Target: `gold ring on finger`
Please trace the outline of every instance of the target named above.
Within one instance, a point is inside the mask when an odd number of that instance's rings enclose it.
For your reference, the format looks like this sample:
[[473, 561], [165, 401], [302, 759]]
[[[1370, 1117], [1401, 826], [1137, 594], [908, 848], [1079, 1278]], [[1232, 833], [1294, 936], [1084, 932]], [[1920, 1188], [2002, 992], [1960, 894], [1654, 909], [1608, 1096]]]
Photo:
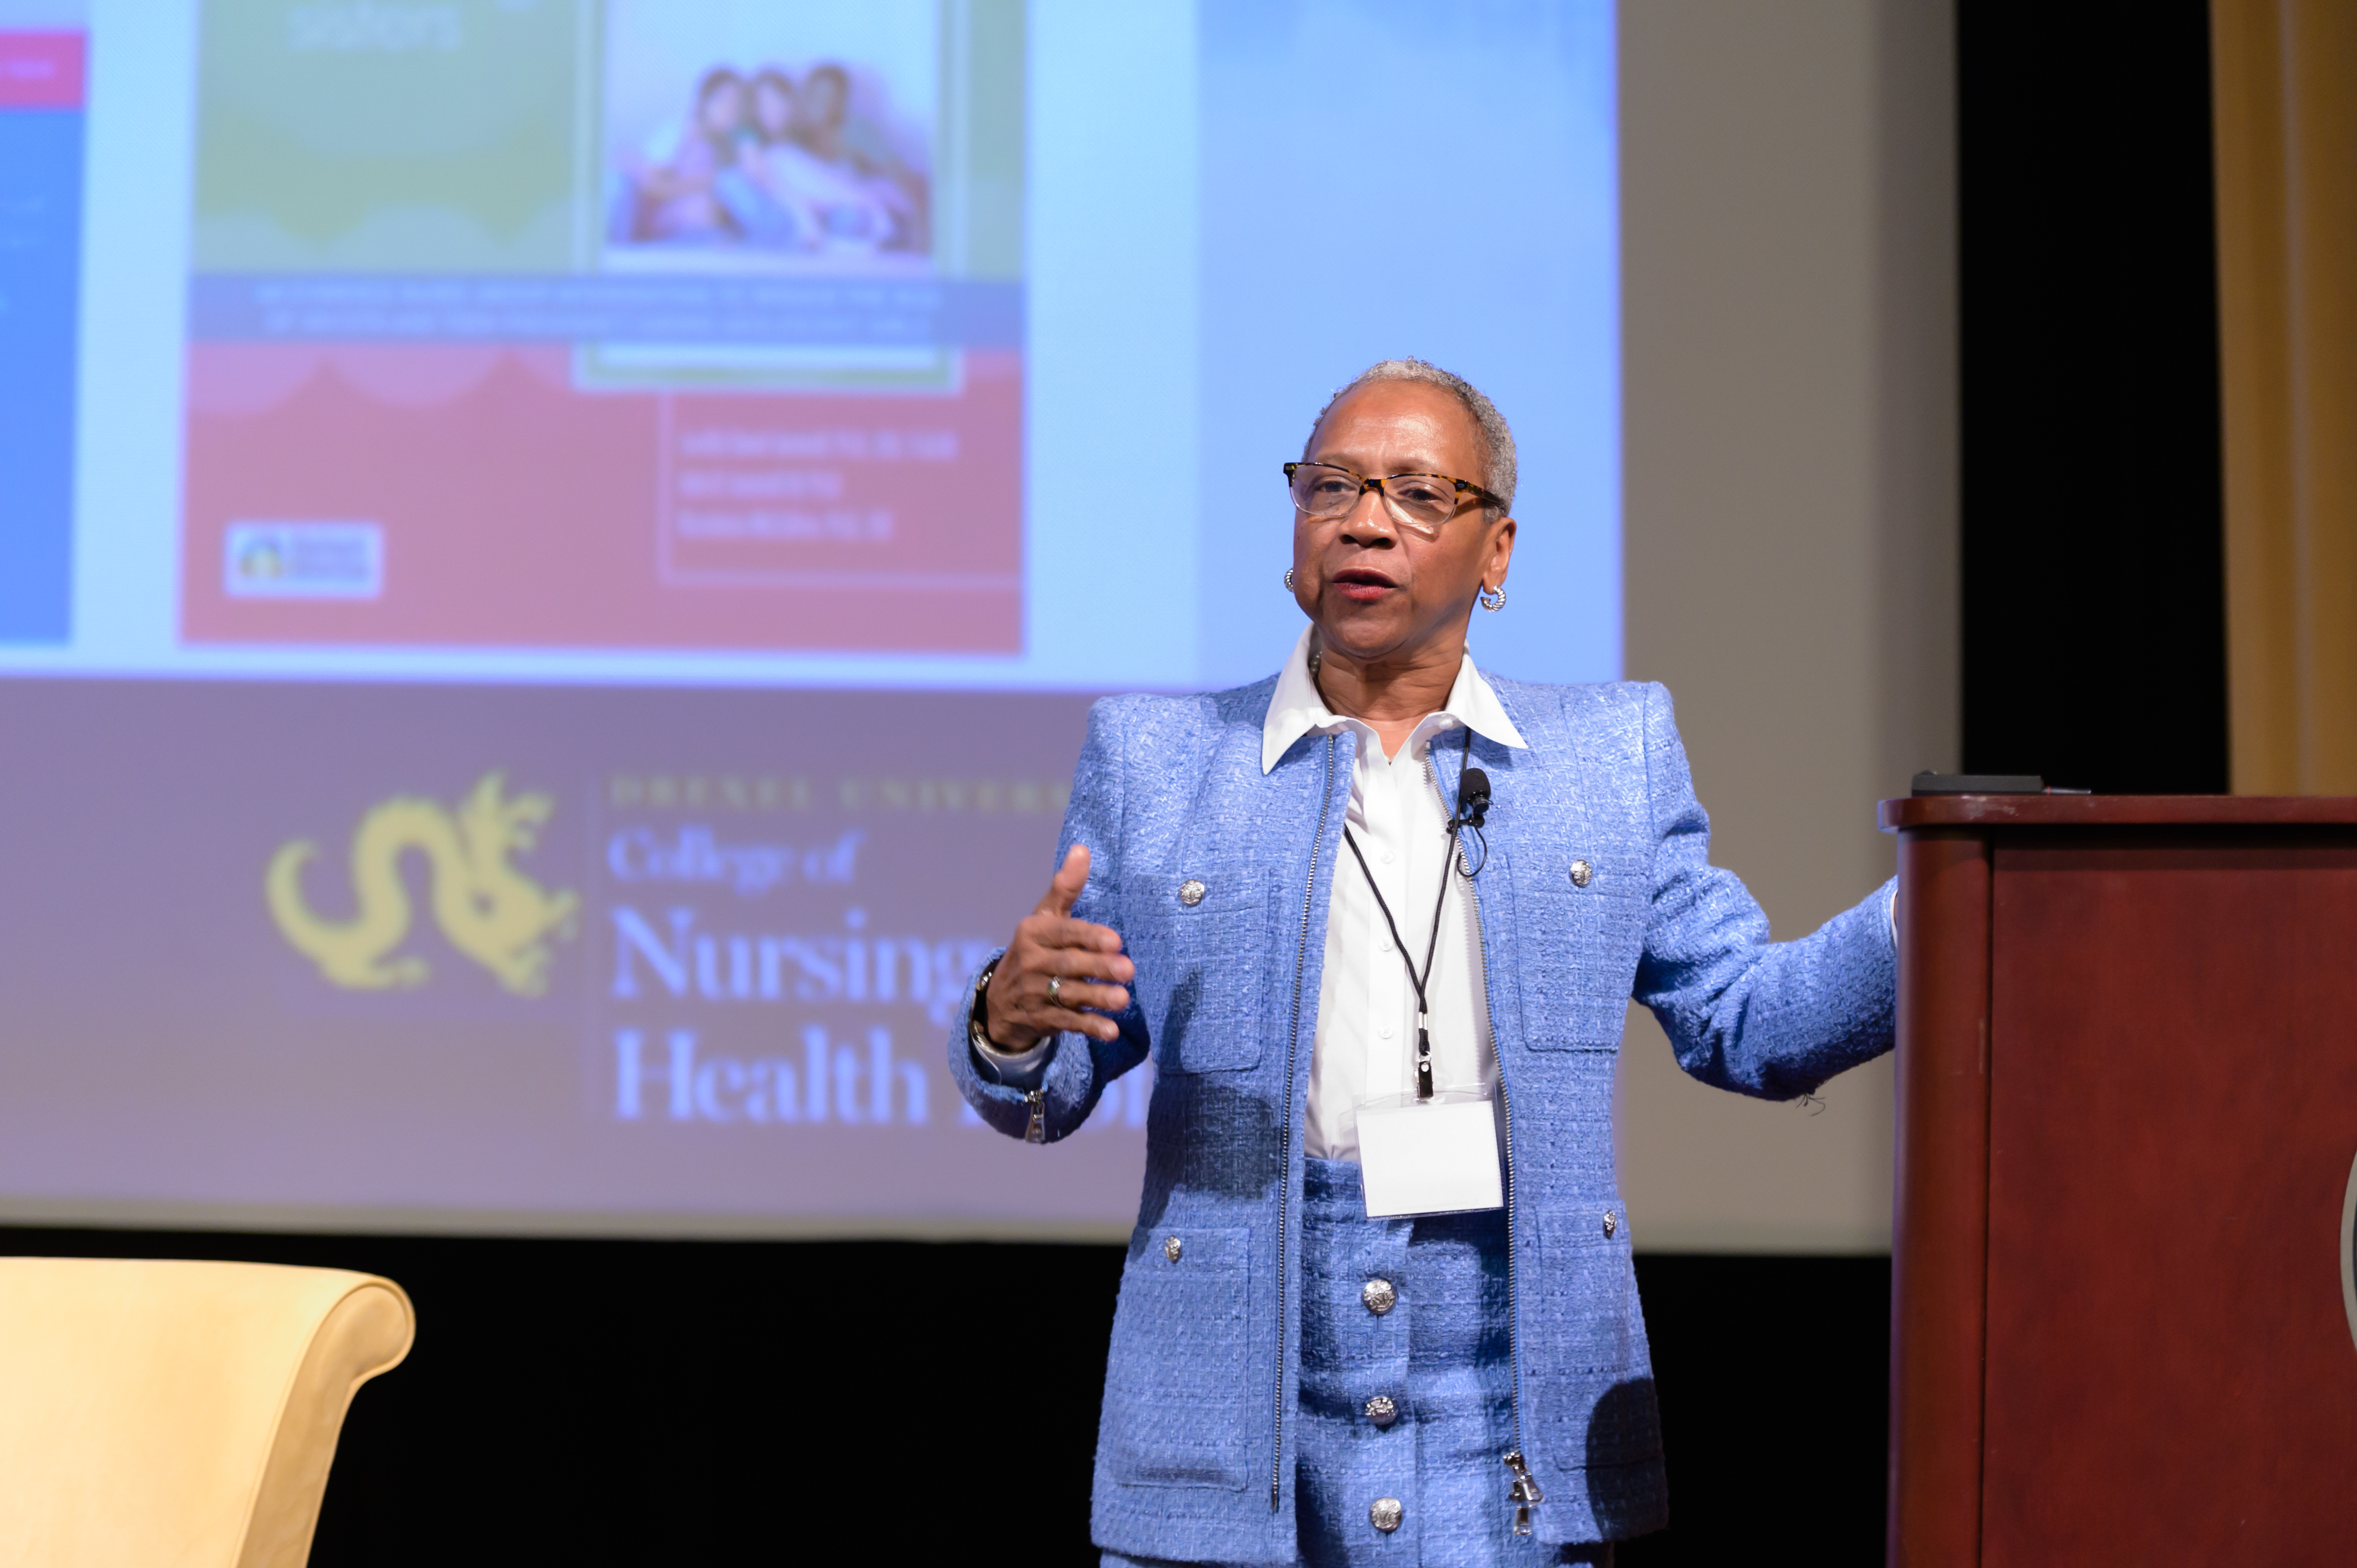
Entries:
[[1052, 1005], [1060, 1005], [1060, 976], [1050, 976], [1047, 987], [1047, 996]]

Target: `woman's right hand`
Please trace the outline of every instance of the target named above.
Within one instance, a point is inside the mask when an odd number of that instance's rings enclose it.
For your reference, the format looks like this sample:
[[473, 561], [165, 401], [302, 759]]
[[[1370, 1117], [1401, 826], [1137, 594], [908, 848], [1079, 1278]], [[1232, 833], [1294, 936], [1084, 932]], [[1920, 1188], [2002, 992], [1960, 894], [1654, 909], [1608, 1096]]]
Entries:
[[[984, 999], [988, 1037], [995, 1047], [1011, 1053], [1023, 1051], [1054, 1032], [1071, 1029], [1107, 1042], [1118, 1037], [1118, 1026], [1103, 1014], [1119, 1012], [1129, 1004], [1126, 983], [1135, 977], [1135, 964], [1124, 954], [1121, 936], [1108, 927], [1071, 918], [1071, 911], [1086, 883], [1091, 852], [1075, 843], [1034, 910], [1019, 923], [986, 988]], [[1058, 981], [1058, 997], [1049, 999], [1049, 980]]]

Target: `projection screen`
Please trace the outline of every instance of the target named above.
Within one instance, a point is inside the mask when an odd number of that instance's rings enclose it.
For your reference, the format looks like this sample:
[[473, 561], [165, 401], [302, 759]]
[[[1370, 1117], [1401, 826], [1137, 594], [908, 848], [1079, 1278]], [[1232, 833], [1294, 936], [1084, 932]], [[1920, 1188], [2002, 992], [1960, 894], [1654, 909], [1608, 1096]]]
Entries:
[[1297, 634], [1282, 474], [1330, 389], [1378, 357], [1414, 353], [1467, 374], [1514, 421], [1523, 451], [1514, 608], [1476, 627], [1478, 659], [1524, 679], [1610, 679], [1620, 660], [1613, 15], [1605, 3], [1233, 0], [1106, 5], [1089, 0], [0, 0], [0, 1216], [16, 1219], [528, 1232], [1123, 1235], [1134, 1216], [1152, 1069], [1135, 1072], [1067, 1144], [1033, 1150], [983, 1129], [953, 1095], [943, 1056], [963, 982], [1042, 889], [1089, 701], [1104, 692], [1229, 686], [1274, 671]]

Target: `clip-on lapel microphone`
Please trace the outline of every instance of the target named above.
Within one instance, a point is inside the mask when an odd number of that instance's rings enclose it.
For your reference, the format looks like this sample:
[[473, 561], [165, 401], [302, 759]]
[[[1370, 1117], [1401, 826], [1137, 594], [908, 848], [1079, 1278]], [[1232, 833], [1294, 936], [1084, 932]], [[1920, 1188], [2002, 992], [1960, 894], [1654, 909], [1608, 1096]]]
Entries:
[[1467, 865], [1459, 848], [1458, 865], [1468, 877], [1476, 875], [1486, 864], [1487, 853], [1486, 839], [1481, 831], [1491, 799], [1491, 787], [1485, 770], [1470, 765], [1469, 760], [1461, 774], [1458, 810], [1448, 824], [1452, 839], [1461, 829], [1471, 828], [1480, 847], [1481, 858], [1480, 865]]

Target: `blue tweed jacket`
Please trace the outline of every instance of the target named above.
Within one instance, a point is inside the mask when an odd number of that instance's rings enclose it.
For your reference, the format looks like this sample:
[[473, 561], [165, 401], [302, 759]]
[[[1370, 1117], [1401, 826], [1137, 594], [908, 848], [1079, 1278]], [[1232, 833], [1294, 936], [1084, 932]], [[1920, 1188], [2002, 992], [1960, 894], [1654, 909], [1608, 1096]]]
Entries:
[[[1303, 1117], [1330, 890], [1351, 778], [1354, 736], [1305, 736], [1264, 777], [1260, 745], [1274, 679], [1222, 693], [1106, 699], [1093, 708], [1062, 837], [1092, 849], [1091, 876], [1074, 913], [1119, 930], [1138, 971], [1117, 1041], [1061, 1035], [1034, 1092], [985, 1080], [959, 1023], [949, 1053], [961, 1090], [992, 1126], [1053, 1142], [1082, 1122], [1111, 1079], [1154, 1054], [1146, 1174], [1114, 1327], [1095, 1473], [1092, 1534], [1102, 1548], [1159, 1559], [1269, 1563], [1296, 1558], [1293, 1445], [1298, 1367]], [[1492, 779], [1486, 865], [1473, 886], [1505, 1109], [1510, 1273], [1520, 1447], [1542, 1492], [1535, 1533], [1548, 1543], [1621, 1538], [1658, 1527], [1666, 1515], [1659, 1428], [1611, 1140], [1613, 1080], [1628, 998], [1653, 1009], [1685, 1069], [1704, 1081], [1766, 1098], [1794, 1097], [1892, 1045], [1896, 972], [1886, 887], [1803, 940], [1770, 944], [1763, 913], [1735, 875], [1707, 864], [1707, 830], [1663, 688], [1654, 684], [1541, 685], [1489, 678], [1529, 749], [1474, 740], [1473, 758]], [[1454, 800], [1464, 753], [1435, 746], [1444, 792]], [[1502, 1528], [1512, 1476], [1502, 1462], [1497, 1475]], [[1178, 897], [1190, 877], [1208, 890], [1193, 907]], [[1593, 868], [1584, 886], [1568, 875], [1577, 859]]]

